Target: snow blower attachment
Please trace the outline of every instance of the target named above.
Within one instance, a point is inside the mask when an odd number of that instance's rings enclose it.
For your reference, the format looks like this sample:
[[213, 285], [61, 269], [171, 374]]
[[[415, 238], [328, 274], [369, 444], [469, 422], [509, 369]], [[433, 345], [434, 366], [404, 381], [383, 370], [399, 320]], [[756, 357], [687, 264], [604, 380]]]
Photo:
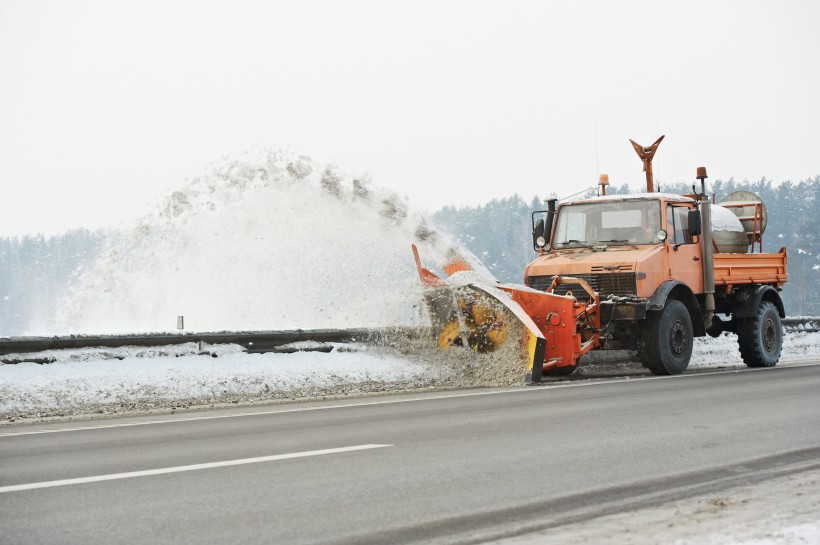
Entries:
[[[502, 350], [512, 350], [522, 362], [522, 374], [537, 383], [544, 374], [569, 374], [575, 369], [579, 357], [598, 346], [600, 334], [599, 297], [583, 279], [556, 276], [545, 293], [525, 286], [483, 282], [470, 273], [474, 268], [456, 252], [451, 252], [451, 258], [443, 268], [449, 278], [443, 279], [422, 266], [417, 247], [413, 244], [412, 248], [421, 281], [428, 287], [425, 299], [439, 348], [446, 350], [455, 347], [466, 347], [480, 353], [490, 353]], [[571, 292], [565, 296], [554, 294], [553, 289], [562, 284], [577, 284], [579, 288], [575, 297]], [[587, 301], [580, 300], [584, 292], [589, 296]]]

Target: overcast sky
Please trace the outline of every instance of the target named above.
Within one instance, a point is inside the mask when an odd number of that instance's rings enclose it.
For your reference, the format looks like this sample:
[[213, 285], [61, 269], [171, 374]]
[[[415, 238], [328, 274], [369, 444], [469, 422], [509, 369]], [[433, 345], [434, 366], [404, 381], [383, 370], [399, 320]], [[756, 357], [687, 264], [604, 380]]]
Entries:
[[256, 147], [287, 148], [354, 173], [369, 172], [375, 184], [395, 190], [417, 208], [433, 210], [447, 204], [474, 204], [517, 192], [523, 196], [572, 193], [595, 184], [599, 172], [608, 172], [612, 183], [642, 183], [641, 163], [627, 141], [630, 137], [647, 146], [666, 133], [655, 162], [660, 182], [693, 180], [696, 166], [706, 166], [712, 179], [799, 180], [820, 175], [820, 2], [813, 0], [706, 2], [396, 1], [74, 1], [0, 0], [0, 236], [110, 225], [142, 215], [153, 202], [220, 157]]

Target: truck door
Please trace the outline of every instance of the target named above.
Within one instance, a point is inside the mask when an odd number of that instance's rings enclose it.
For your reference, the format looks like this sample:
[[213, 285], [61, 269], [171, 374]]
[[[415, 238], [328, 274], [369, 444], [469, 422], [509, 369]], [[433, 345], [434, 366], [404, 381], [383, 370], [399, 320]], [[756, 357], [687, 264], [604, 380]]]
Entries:
[[701, 250], [698, 237], [692, 237], [689, 232], [688, 219], [688, 212], [694, 208], [685, 204], [669, 204], [666, 209], [666, 221], [667, 239], [666, 248], [669, 255], [669, 278], [682, 282], [688, 285], [695, 294], [703, 293], [702, 262]]

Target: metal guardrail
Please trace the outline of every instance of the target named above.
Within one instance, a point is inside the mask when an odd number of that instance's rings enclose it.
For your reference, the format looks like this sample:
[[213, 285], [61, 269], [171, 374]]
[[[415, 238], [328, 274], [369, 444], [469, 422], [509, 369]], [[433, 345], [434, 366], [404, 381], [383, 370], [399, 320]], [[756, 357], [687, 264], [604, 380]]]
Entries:
[[820, 331], [820, 317], [787, 317], [781, 320], [782, 324], [787, 332], [803, 331], [810, 332], [816, 332]]
[[[276, 347], [302, 341], [329, 342], [349, 342], [384, 343], [399, 337], [421, 334], [422, 328], [404, 327], [296, 330], [194, 333], [156, 333], [121, 335], [76, 335], [48, 337], [44, 336], [24, 336], [0, 337], [0, 356], [10, 354], [23, 354], [53, 350], [100, 347], [111, 348], [130, 346], [150, 347], [200, 342], [208, 344], [235, 344], [243, 346], [248, 352], [260, 352], [271, 351]], [[786, 332], [820, 332], [820, 317], [786, 317], [781, 321]]]
[[211, 344], [235, 344], [243, 346], [247, 351], [260, 352], [299, 341], [332, 342], [382, 342], [398, 336], [417, 332], [417, 328], [403, 327], [382, 328], [330, 329], [300, 330], [197, 333], [192, 332], [178, 333], [156, 333], [121, 335], [76, 335], [47, 337], [43, 336], [25, 337], [0, 337], [0, 355], [29, 353], [52, 350], [99, 347], [112, 348], [128, 346], [139, 346], [144, 347], [174, 345], [196, 342]]

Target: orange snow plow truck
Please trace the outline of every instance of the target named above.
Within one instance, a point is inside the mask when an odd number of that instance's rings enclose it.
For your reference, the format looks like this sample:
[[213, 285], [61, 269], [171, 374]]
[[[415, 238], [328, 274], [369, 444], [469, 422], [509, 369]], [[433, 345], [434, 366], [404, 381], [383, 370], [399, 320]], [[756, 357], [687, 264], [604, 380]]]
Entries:
[[630, 141], [644, 164], [647, 185], [645, 194], [606, 195], [607, 178], [601, 175], [599, 197], [557, 203], [557, 199], [547, 200], [547, 210], [532, 212], [533, 246], [539, 256], [524, 269], [524, 286], [483, 281], [473, 274], [478, 267], [455, 253], [443, 267], [448, 277], [444, 279], [423, 267], [416, 246], [413, 250], [421, 280], [427, 287], [425, 300], [439, 347], [465, 346], [479, 352], [518, 350], [524, 376], [538, 383], [544, 374], [572, 374], [582, 356], [593, 350], [636, 350], [642, 365], [657, 375], [679, 374], [687, 368], [693, 350], [693, 338], [706, 335], [716, 337], [726, 330], [737, 334], [740, 356], [749, 367], [775, 366], [781, 353], [784, 307], [779, 293], [787, 278], [787, 253], [784, 247], [776, 253], [762, 253], [762, 237], [767, 222], [766, 207], [753, 192], [732, 192], [718, 206], [707, 197], [705, 187], [706, 169], [697, 168], [700, 191], [685, 196], [655, 192], [651, 162], [663, 135], [649, 148]]

